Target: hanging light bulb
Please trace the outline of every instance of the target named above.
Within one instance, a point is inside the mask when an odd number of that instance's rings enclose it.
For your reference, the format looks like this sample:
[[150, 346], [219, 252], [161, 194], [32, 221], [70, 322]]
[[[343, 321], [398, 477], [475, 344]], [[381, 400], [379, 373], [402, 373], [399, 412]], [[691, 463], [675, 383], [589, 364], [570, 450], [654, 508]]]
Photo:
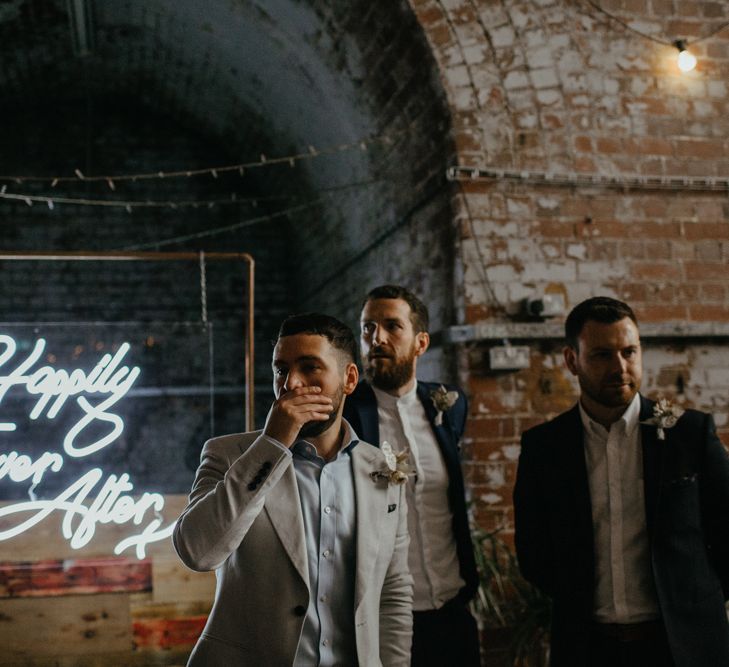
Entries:
[[687, 50], [685, 40], [679, 40], [674, 41], [674, 46], [679, 50], [677, 61], [679, 69], [683, 72], [688, 72], [694, 69], [697, 63], [696, 57]]

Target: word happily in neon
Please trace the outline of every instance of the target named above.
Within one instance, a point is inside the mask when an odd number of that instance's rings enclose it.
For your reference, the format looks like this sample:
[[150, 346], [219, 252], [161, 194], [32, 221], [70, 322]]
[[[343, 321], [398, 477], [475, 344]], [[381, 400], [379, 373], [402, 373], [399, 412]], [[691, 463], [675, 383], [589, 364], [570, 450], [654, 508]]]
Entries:
[[[27, 394], [38, 397], [29, 415], [31, 420], [37, 420], [46, 409], [46, 418], [52, 420], [57, 416], [70, 397], [75, 396], [77, 405], [81, 408], [84, 414], [65, 436], [63, 443], [64, 449], [69, 456], [82, 457], [102, 449], [120, 436], [125, 426], [121, 417], [107, 411], [126, 395], [140, 373], [139, 367], [119, 366], [130, 347], [128, 343], [123, 343], [114, 355], [104, 354], [89, 374], [78, 368], [69, 372], [46, 365], [30, 372], [45, 349], [46, 341], [42, 338], [37, 340], [30, 354], [18, 363], [9, 374], [0, 375], [0, 404], [10, 388], [16, 386], [25, 387]], [[99, 438], [80, 446], [75, 442], [94, 421], [102, 421], [111, 424], [110, 430]], [[0, 355], [0, 373], [17, 352], [17, 342], [9, 335], [0, 335], [0, 346], [5, 346]], [[12, 422], [0, 423], [0, 431], [14, 431], [17, 425]], [[104, 395], [106, 397], [94, 405], [87, 398]]]
[[[75, 550], [86, 546], [94, 537], [97, 525], [111, 523], [141, 525], [148, 514], [153, 515], [141, 532], [122, 539], [113, 549], [116, 555], [133, 546], [138, 559], [144, 558], [147, 544], [167, 538], [172, 534], [174, 523], [163, 528], [159, 514], [164, 506], [164, 497], [158, 493], [145, 493], [136, 498], [129, 494], [134, 489], [128, 474], [110, 475], [102, 482], [105, 473], [99, 468], [89, 470], [53, 499], [36, 500], [33, 490], [48, 472], [55, 473], [60, 471], [65, 461], [61, 454], [47, 451], [35, 460], [24, 454], [13, 451], [0, 454], [0, 482], [6, 479], [18, 483], [29, 482], [31, 500], [0, 507], [0, 541], [13, 538], [32, 528], [54, 512], [63, 513], [61, 532]], [[36, 400], [28, 416], [30, 420], [37, 420], [45, 414], [46, 419], [53, 420], [68, 403], [76, 403], [83, 415], [63, 437], [63, 449], [68, 456], [77, 459], [85, 457], [111, 444], [123, 432], [124, 422], [120, 416], [110, 411], [128, 392], [140, 374], [140, 368], [121, 365], [131, 346], [124, 342], [113, 355], [105, 353], [89, 373], [79, 368], [68, 371], [45, 365], [33, 370], [45, 349], [45, 339], [38, 339], [26, 359], [16, 360], [17, 342], [9, 335], [0, 335], [0, 372], [4, 372], [6, 364], [14, 359], [15, 367], [0, 377], [0, 405], [11, 388], [22, 388]], [[83, 439], [84, 432], [97, 421], [111, 425], [101, 437]], [[0, 432], [11, 432], [17, 429], [16, 422], [0, 422]], [[28, 517], [7, 528], [8, 518], [29, 513]]]

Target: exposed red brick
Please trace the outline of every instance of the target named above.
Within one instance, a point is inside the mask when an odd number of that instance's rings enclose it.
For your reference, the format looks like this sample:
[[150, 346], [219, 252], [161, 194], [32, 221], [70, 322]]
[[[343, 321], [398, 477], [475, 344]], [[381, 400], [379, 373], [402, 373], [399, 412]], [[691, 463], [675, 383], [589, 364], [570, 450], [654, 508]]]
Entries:
[[445, 20], [443, 10], [440, 6], [429, 3], [427, 4], [423, 3], [424, 7], [415, 7], [415, 13], [419, 22], [425, 29], [431, 29], [433, 25]]
[[430, 42], [436, 47], [442, 47], [452, 42], [453, 38], [450, 29], [447, 24], [440, 24], [430, 28], [427, 32]]
[[684, 305], [658, 304], [652, 303], [641, 306], [638, 312], [641, 322], [653, 322], [672, 321], [676, 320], [680, 321], [684, 321], [687, 315], [687, 307]]
[[623, 283], [616, 286], [616, 290], [620, 298], [625, 301], [634, 304], [637, 302], [643, 302], [647, 300], [648, 289], [646, 283]]
[[729, 275], [729, 268], [726, 263], [714, 262], [687, 261], [683, 263], [687, 280], [726, 280]]
[[667, 34], [676, 35], [680, 35], [683, 37], [694, 37], [702, 35], [702, 30], [704, 26], [703, 22], [699, 21], [694, 21], [677, 20], [673, 21], [669, 21], [666, 26]]
[[465, 309], [465, 323], [473, 323], [485, 320], [495, 315], [494, 309], [492, 307], [481, 304], [468, 304]]
[[709, 283], [700, 285], [701, 300], [704, 302], [709, 301], [716, 301], [723, 302], [726, 297], [726, 285], [721, 283]]
[[725, 222], [687, 222], [683, 224], [683, 231], [686, 238], [690, 240], [705, 239], [729, 239], [729, 223]]
[[653, 260], [664, 259], [668, 260], [672, 258], [672, 246], [669, 240], [647, 240], [644, 242], [645, 256]]
[[729, 305], [697, 304], [693, 304], [689, 306], [689, 317], [695, 321], [727, 321], [729, 318]]
[[515, 430], [514, 418], [496, 417], [488, 417], [472, 416], [467, 422], [466, 436], [476, 439], [514, 438]]
[[454, 138], [457, 150], [461, 153], [471, 152], [480, 153], [482, 149], [481, 144], [476, 136], [470, 132], [456, 132]]
[[682, 283], [677, 285], [677, 298], [687, 302], [697, 301], [699, 297], [699, 286], [695, 284]]
[[631, 273], [634, 278], [648, 280], [682, 280], [682, 274], [681, 267], [671, 262], [661, 262], [639, 261], [632, 263], [631, 269]]
[[567, 238], [575, 236], [575, 223], [571, 222], [550, 220], [539, 220], [536, 226], [536, 233], [545, 238]]
[[726, 147], [723, 141], [719, 140], [689, 139], [679, 139], [675, 141], [675, 150], [677, 157], [689, 157], [711, 159], [718, 159], [726, 156]]
[[574, 143], [576, 150], [586, 152], [593, 152], [592, 138], [584, 135], [579, 136], [575, 137]]
[[639, 221], [631, 223], [627, 226], [627, 231], [631, 237], [639, 237], [649, 239], [653, 239], [660, 238], [665, 239], [674, 238], [680, 236], [681, 230], [680, 224], [676, 222], [664, 221]]
[[636, 152], [641, 154], [656, 155], [672, 155], [672, 147], [671, 142], [663, 138], [651, 137], [644, 137], [630, 143], [634, 143], [636, 148]]
[[584, 155], [579, 155], [574, 159], [575, 171], [578, 172], [596, 172], [596, 166], [594, 161], [591, 157]]
[[614, 154], [623, 152], [623, 146], [621, 141], [617, 139], [606, 137], [599, 137], [596, 141], [596, 149], [598, 153]]

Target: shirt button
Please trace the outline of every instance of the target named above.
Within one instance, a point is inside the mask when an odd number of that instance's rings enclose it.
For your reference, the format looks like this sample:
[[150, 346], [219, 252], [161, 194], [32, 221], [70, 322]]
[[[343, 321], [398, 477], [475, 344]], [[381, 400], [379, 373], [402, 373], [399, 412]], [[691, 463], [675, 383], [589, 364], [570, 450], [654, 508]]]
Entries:
[[331, 512], [331, 507], [328, 506], [324, 508], [324, 512], [327, 514], [330, 514]]
[[325, 647], [329, 646], [329, 642], [330, 643], [328, 639], [324, 639], [322, 642], [322, 645]]
[[328, 550], [324, 550], [323, 554], [322, 554], [324, 558], [328, 558], [330, 554], [330, 550], [326, 549]]
[[324, 603], [327, 602], [328, 599], [326, 595], [321, 595], [323, 596], [320, 596], [319, 600]]

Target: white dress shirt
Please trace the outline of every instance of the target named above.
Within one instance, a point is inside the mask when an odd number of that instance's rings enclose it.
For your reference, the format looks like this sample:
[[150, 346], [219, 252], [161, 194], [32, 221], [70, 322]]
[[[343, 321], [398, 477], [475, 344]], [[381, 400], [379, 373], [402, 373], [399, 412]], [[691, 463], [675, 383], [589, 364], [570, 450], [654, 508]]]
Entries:
[[341, 449], [332, 460], [326, 461], [319, 456], [315, 446], [303, 439], [297, 441], [291, 449], [269, 437], [275, 443], [292, 456], [304, 523], [309, 575], [310, 599], [293, 667], [341, 667], [357, 665], [354, 613], [356, 562], [356, 508], [354, 482], [350, 454], [358, 439], [356, 433], [344, 419], [342, 426], [346, 429]]
[[595, 582], [594, 619], [602, 623], [634, 623], [655, 619], [660, 616], [653, 579], [645, 509], [642, 450], [639, 424], [640, 398], [637, 394], [620, 419], [612, 424], [609, 431], [588, 416], [580, 402], [580, 413], [584, 431], [585, 457], [588, 475], [594, 536]]
[[408, 515], [408, 528], [410, 536], [409, 565], [414, 581], [413, 610], [418, 611], [437, 609], [454, 597], [464, 585], [460, 572], [452, 524], [453, 518], [449, 505], [448, 494], [449, 479], [444, 460], [430, 423], [414, 388], [399, 398], [373, 387], [378, 406], [380, 443], [387, 441], [396, 452], [410, 449], [410, 465], [416, 469], [416, 477], [411, 477], [407, 487]]

